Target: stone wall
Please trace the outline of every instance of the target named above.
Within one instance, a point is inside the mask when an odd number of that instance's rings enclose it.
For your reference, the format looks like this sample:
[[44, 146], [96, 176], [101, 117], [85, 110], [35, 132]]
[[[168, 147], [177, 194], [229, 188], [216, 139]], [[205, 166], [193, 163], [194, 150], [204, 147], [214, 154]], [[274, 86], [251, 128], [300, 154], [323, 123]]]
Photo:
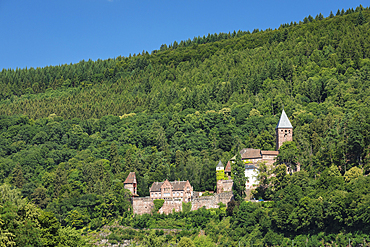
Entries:
[[[232, 192], [225, 192], [217, 194], [211, 196], [206, 196], [193, 198], [191, 201], [192, 205], [191, 211], [196, 210], [200, 208], [205, 207], [206, 209], [217, 208], [220, 206], [217, 204], [221, 202], [226, 205], [231, 199], [233, 195]], [[135, 197], [132, 199], [133, 211], [134, 214], [139, 214], [152, 213], [153, 207], [154, 209], [154, 204], [152, 199], [148, 197]], [[182, 201], [178, 200], [165, 200], [163, 206], [159, 209], [159, 213], [163, 213], [168, 214], [174, 212], [172, 211], [178, 212], [182, 210]]]
[[217, 183], [217, 194], [219, 194], [225, 192], [230, 192], [232, 191], [233, 181], [233, 180], [229, 179], [231, 180], [218, 180]]
[[222, 193], [216, 194], [213, 196], [206, 196], [194, 198], [192, 201], [192, 209], [190, 210], [196, 210], [200, 208], [205, 207], [206, 209], [215, 208], [219, 208], [218, 203], [222, 202], [223, 203], [227, 205], [227, 204], [231, 199], [233, 195], [232, 192], [226, 192]]
[[147, 213], [151, 214], [154, 207], [154, 204], [152, 199], [148, 197], [134, 197], [132, 198], [133, 212], [134, 214], [138, 214], [141, 215]]
[[166, 200], [161, 208], [160, 208], [158, 212], [161, 213], [168, 214], [173, 212], [173, 208], [175, 212], [179, 212], [182, 211], [182, 201], [178, 200]]

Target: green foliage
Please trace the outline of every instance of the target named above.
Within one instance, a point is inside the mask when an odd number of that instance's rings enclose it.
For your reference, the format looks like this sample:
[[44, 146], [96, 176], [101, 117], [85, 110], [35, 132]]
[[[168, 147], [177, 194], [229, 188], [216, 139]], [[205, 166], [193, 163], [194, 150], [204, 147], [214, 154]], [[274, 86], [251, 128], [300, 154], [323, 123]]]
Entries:
[[193, 242], [195, 247], [212, 247], [216, 246], [215, 243], [213, 243], [211, 238], [207, 236], [202, 235], [197, 237], [196, 237]]
[[359, 168], [357, 167], [353, 167], [344, 174], [344, 178], [346, 182], [350, 182], [352, 180], [356, 179], [361, 176], [363, 175], [363, 171]]
[[234, 197], [236, 201], [240, 202], [243, 201], [246, 195], [245, 191], [246, 189], [246, 182], [247, 178], [245, 176], [245, 163], [242, 161], [240, 153], [238, 152], [234, 163], [232, 163], [232, 171], [234, 175], [233, 182], [233, 189], [232, 187]]
[[185, 237], [181, 238], [181, 239], [177, 246], [180, 247], [195, 247], [195, 245], [192, 240], [186, 237]]
[[185, 214], [186, 213], [190, 212], [192, 207], [192, 203], [190, 202], [182, 202], [182, 210]]
[[4, 203], [9, 202], [13, 204], [18, 207], [21, 207], [25, 205], [26, 204], [26, 200], [22, 198], [21, 193], [19, 190], [7, 184], [2, 184], [0, 187], [0, 193], [1, 197], [0, 198], [0, 203], [2, 204], [6, 204]]
[[81, 233], [73, 228], [69, 227], [61, 227], [59, 230], [59, 244], [65, 246], [75, 247], [84, 246], [88, 246], [87, 243], [87, 241], [81, 235]]
[[227, 180], [227, 177], [225, 175], [224, 170], [219, 170], [217, 171], [216, 172], [216, 177], [217, 181], [220, 180]]
[[206, 192], [202, 193], [202, 196], [213, 196], [214, 194], [208, 191], [204, 191]]
[[361, 10], [360, 11], [357, 17], [356, 21], [356, 25], [362, 25], [366, 23], [366, 20]]
[[[360, 6], [355, 9], [341, 10], [325, 19], [320, 13], [315, 18], [309, 16], [299, 23], [282, 24], [279, 29], [215, 34], [162, 46], [158, 51], [113, 59], [82, 62], [78, 64], [0, 71], [0, 204], [1, 242], [21, 246], [54, 245], [57, 241], [68, 246], [84, 245], [83, 239], [77, 237], [78, 231], [70, 228], [95, 230], [115, 219], [142, 228], [157, 225], [177, 228], [198, 227], [207, 228], [214, 243], [225, 246], [237, 246], [238, 240], [263, 245], [285, 245], [294, 238], [300, 241], [307, 238], [316, 247], [320, 241], [342, 243], [346, 237], [359, 238], [369, 234], [369, 185], [368, 174], [370, 170], [370, 111], [369, 107], [370, 55], [368, 19], [370, 9]], [[138, 216], [133, 218], [129, 192], [124, 189], [123, 183], [129, 172], [136, 172], [139, 196], [147, 196], [152, 182], [165, 180], [189, 180], [195, 191], [215, 190], [216, 183], [224, 174], [213, 174], [218, 160], [227, 160], [244, 147], [275, 150], [274, 131], [283, 104], [294, 127], [294, 142], [283, 143], [274, 169], [261, 164], [259, 168], [259, 185], [254, 196], [267, 200], [274, 200], [273, 206], [246, 205], [243, 201], [245, 185], [244, 166], [238, 160], [233, 164], [234, 194], [238, 201], [229, 203], [227, 210], [189, 212], [189, 205], [183, 205], [185, 212], [168, 216]], [[292, 168], [299, 164], [302, 170], [291, 175], [286, 173], [287, 167]]]
[[158, 210], [162, 207], [164, 203], [164, 199], [155, 199], [154, 201], [153, 199], [154, 207], [154, 211], [157, 212], [158, 212]]
[[151, 231], [150, 234], [145, 237], [144, 242], [144, 246], [151, 247], [162, 247], [164, 242], [164, 237], [162, 236], [156, 236], [155, 231]]
[[278, 163], [280, 164], [284, 164], [292, 168], [295, 168], [297, 164], [298, 160], [297, 159], [299, 155], [298, 154], [298, 150], [296, 145], [295, 142], [291, 141], [287, 141], [283, 143], [279, 150], [279, 154], [277, 158]]

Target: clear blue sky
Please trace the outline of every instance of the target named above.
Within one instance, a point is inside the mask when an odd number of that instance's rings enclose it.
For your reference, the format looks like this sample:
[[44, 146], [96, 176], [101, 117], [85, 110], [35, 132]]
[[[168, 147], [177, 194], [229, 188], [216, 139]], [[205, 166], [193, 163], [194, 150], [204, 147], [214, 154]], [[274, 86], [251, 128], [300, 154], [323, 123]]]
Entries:
[[338, 9], [354, 8], [359, 5], [368, 6], [368, 2], [353, 0], [313, 0], [309, 1], [283, 0], [238, 1], [198, 0], [167, 1], [99, 0], [0, 0], [0, 21], [1, 25], [0, 44], [0, 69], [7, 68], [43, 67], [53, 65], [76, 63], [83, 59], [88, 60], [106, 59], [146, 51], [151, 51], [159, 48], [161, 44], [166, 44], [212, 33], [229, 32], [240, 30], [246, 31], [255, 29], [278, 28], [281, 23], [297, 22], [309, 15], [315, 16], [321, 12], [326, 18], [332, 9], [334, 15]]

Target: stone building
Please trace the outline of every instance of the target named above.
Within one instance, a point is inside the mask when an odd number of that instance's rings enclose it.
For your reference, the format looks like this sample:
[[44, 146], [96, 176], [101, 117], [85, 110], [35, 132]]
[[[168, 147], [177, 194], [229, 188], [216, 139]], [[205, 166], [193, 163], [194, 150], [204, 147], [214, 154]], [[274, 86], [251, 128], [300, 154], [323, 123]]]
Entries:
[[226, 192], [230, 192], [232, 191], [233, 181], [232, 179], [227, 179], [229, 180], [218, 180], [216, 186], [217, 184], [217, 190], [216, 192], [217, 194]]
[[257, 178], [258, 172], [258, 167], [257, 169], [256, 165], [250, 164], [245, 164], [245, 177], [247, 177], [248, 178], [246, 182], [246, 189], [249, 189], [255, 187], [255, 186], [258, 182]]
[[169, 182], [167, 179], [163, 182], [154, 182], [151, 187], [150, 190], [150, 198], [153, 199], [157, 199], [174, 200], [186, 202], [190, 201], [192, 197], [193, 193], [193, 188], [190, 184], [189, 181], [177, 181]]
[[[250, 189], [255, 187], [258, 183], [257, 179], [259, 163], [264, 163], [269, 166], [273, 166], [279, 153], [278, 149], [282, 146], [284, 142], [293, 140], [293, 128], [284, 110], [283, 109], [281, 116], [277, 125], [275, 129], [276, 131], [276, 151], [260, 150], [262, 149], [245, 148], [240, 151], [241, 158], [245, 164], [245, 175], [248, 179], [246, 183], [246, 189]], [[231, 166], [230, 161], [234, 164], [236, 157], [235, 155], [228, 163], [225, 169], [224, 168], [225, 175], [231, 179]], [[225, 188], [227, 187], [226, 183], [223, 181], [217, 183], [217, 194], [220, 191], [226, 191]], [[299, 166], [291, 171], [299, 171]], [[291, 169], [288, 167], [288, 173]]]
[[124, 188], [130, 190], [130, 191], [133, 196], [137, 196], [137, 183], [136, 176], [135, 172], [130, 172], [128, 176], [124, 182]]
[[[248, 148], [244, 148], [239, 152], [243, 161], [246, 163], [250, 164], [254, 164], [256, 165], [262, 162], [264, 162], [268, 165], [273, 165], [277, 156], [280, 153], [277, 151], [268, 151], [257, 149]], [[231, 160], [233, 162], [235, 161], [236, 157], [235, 155]]]
[[293, 127], [290, 122], [283, 108], [282, 114], [278, 123], [275, 129], [276, 131], [276, 151], [280, 150], [279, 149], [285, 141], [293, 141]]
[[[227, 164], [226, 168], [225, 170], [224, 166], [220, 160], [217, 166], [216, 165], [217, 181], [216, 187], [217, 186], [216, 192], [217, 194], [225, 192], [231, 192], [232, 190], [233, 181], [231, 178], [231, 169], [230, 160]], [[221, 179], [219, 178], [220, 172], [223, 173], [224, 173], [222, 177], [226, 179]]]
[[[231, 164], [236, 160], [235, 155], [227, 164], [225, 168], [220, 160], [216, 168], [216, 172], [224, 172], [224, 179], [217, 180], [217, 193], [212, 196], [201, 196], [201, 193], [197, 193], [193, 192], [193, 188], [188, 181], [177, 181], [169, 182], [167, 179], [163, 182], [154, 182], [150, 189], [150, 197], [133, 197], [132, 200], [134, 214], [151, 213], [154, 208], [154, 199], [164, 199], [165, 201], [162, 207], [158, 212], [167, 214], [176, 211], [182, 211], [182, 202], [192, 202], [192, 206], [191, 210], [195, 210], [202, 207], [211, 208], [218, 208], [220, 202], [227, 204], [233, 196], [232, 191], [233, 181], [231, 177], [232, 173]], [[263, 162], [269, 165], [273, 165], [279, 152], [278, 150], [285, 141], [292, 141], [293, 128], [284, 110], [276, 127], [276, 151], [271, 151], [249, 148], [242, 149], [240, 152], [241, 157], [245, 164], [245, 176], [249, 178], [246, 183], [246, 191], [249, 192], [258, 184], [257, 177], [257, 172], [259, 164]], [[130, 190], [133, 195], [136, 195], [136, 180], [135, 173], [130, 173], [124, 184], [126, 188]]]

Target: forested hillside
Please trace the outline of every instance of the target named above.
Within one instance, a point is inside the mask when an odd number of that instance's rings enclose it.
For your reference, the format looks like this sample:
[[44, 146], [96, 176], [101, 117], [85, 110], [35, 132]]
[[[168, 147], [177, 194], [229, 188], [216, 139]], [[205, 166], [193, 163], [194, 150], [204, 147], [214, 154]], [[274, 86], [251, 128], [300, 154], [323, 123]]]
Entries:
[[[132, 219], [128, 192], [123, 189], [123, 182], [129, 172], [136, 172], [139, 196], [146, 196], [153, 181], [174, 180], [189, 180], [196, 191], [214, 191], [216, 183], [215, 167], [220, 159], [224, 164], [242, 148], [249, 147], [275, 151], [275, 127], [284, 108], [294, 127], [293, 142], [282, 147], [275, 171], [261, 170], [260, 187], [254, 196], [275, 201], [275, 203], [258, 206], [244, 203], [225, 214], [219, 211], [202, 215], [212, 224], [206, 230], [214, 243], [234, 245], [242, 235], [246, 239], [265, 239], [264, 245], [280, 244], [284, 239], [306, 234], [369, 234], [369, 193], [370, 181], [367, 175], [370, 171], [370, 9], [360, 6], [355, 9], [342, 10], [325, 18], [319, 13], [315, 18], [308, 16], [301, 22], [281, 25], [277, 30], [255, 30], [251, 33], [242, 31], [226, 34], [215, 34], [162, 46], [159, 50], [113, 59], [81, 62], [77, 64], [0, 71], [0, 192], [2, 196], [0, 203], [0, 239], [14, 239], [18, 244], [33, 240], [41, 245], [61, 241], [62, 231], [68, 231], [71, 240], [76, 232], [71, 227], [78, 229], [95, 230], [115, 219], [122, 220], [122, 224], [138, 227], [151, 227], [138, 219]], [[284, 164], [296, 165], [300, 163], [302, 171], [290, 176], [285, 173]], [[199, 223], [186, 222], [186, 215], [178, 215], [181, 226], [200, 227]], [[34, 238], [25, 239], [20, 236], [36, 225]], [[224, 224], [229, 227], [231, 233], [221, 232]], [[275, 173], [274, 179], [267, 179], [271, 173]], [[225, 235], [223, 240], [214, 236]]]

